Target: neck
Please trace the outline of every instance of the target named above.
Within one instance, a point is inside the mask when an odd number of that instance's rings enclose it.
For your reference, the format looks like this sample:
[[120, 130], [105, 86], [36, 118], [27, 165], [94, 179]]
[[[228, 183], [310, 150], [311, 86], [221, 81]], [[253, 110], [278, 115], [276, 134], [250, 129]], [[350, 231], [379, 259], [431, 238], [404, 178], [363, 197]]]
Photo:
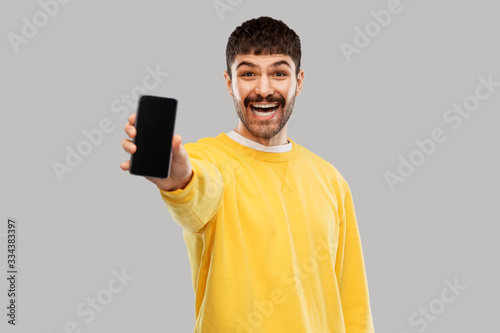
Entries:
[[281, 131], [271, 138], [264, 138], [258, 137], [249, 132], [241, 123], [233, 130], [236, 132], [246, 138], [253, 141], [266, 146], [284, 145], [288, 143], [286, 128], [286, 124]]

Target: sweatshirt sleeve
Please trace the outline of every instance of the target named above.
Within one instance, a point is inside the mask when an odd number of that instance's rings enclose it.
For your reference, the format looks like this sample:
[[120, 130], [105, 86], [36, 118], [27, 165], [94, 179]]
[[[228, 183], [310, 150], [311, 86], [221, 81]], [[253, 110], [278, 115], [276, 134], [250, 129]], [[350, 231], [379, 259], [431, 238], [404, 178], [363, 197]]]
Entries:
[[339, 235], [339, 240], [336, 264], [336, 272], [344, 318], [346, 333], [374, 333], [373, 321], [371, 312], [367, 280], [365, 270], [362, 248], [352, 196], [349, 186], [346, 182], [344, 186], [343, 215], [340, 222]]
[[223, 177], [213, 161], [195, 157], [196, 155], [188, 150], [188, 154], [192, 165], [193, 175], [188, 184], [182, 189], [178, 189], [170, 191], [159, 189], [162, 197], [167, 206], [167, 208], [175, 222], [187, 231], [198, 232], [215, 216], [222, 202], [223, 188]]

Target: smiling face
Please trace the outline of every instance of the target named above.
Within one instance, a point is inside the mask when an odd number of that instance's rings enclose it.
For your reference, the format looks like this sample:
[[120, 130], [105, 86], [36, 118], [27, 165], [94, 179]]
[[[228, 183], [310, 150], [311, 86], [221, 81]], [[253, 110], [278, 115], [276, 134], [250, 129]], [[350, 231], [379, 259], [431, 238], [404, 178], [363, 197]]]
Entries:
[[287, 123], [293, 111], [295, 97], [301, 93], [304, 74], [302, 69], [297, 76], [294, 62], [289, 56], [281, 54], [261, 55], [249, 54], [245, 55], [237, 55], [231, 67], [232, 79], [225, 70], [224, 74], [228, 91], [233, 100], [240, 121], [234, 131], [251, 140], [269, 146], [287, 144]]

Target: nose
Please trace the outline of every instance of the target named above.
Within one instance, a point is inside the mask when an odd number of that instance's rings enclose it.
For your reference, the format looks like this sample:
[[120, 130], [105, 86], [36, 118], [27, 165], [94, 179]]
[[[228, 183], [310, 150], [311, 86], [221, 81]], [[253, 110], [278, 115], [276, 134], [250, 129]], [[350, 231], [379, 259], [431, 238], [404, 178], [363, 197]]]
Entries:
[[265, 98], [266, 96], [275, 94], [274, 93], [274, 91], [271, 85], [271, 81], [270, 80], [266, 74], [263, 74], [259, 79], [257, 85], [255, 89], [255, 94], [259, 94]]

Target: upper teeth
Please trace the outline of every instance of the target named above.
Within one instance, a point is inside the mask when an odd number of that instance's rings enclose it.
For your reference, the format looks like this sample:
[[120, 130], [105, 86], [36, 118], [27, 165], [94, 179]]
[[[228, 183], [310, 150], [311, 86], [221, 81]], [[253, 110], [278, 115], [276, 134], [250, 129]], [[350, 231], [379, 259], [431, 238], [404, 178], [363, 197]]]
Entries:
[[278, 103], [274, 103], [276, 104], [254, 104], [253, 107], [264, 108], [270, 108], [278, 106]]

